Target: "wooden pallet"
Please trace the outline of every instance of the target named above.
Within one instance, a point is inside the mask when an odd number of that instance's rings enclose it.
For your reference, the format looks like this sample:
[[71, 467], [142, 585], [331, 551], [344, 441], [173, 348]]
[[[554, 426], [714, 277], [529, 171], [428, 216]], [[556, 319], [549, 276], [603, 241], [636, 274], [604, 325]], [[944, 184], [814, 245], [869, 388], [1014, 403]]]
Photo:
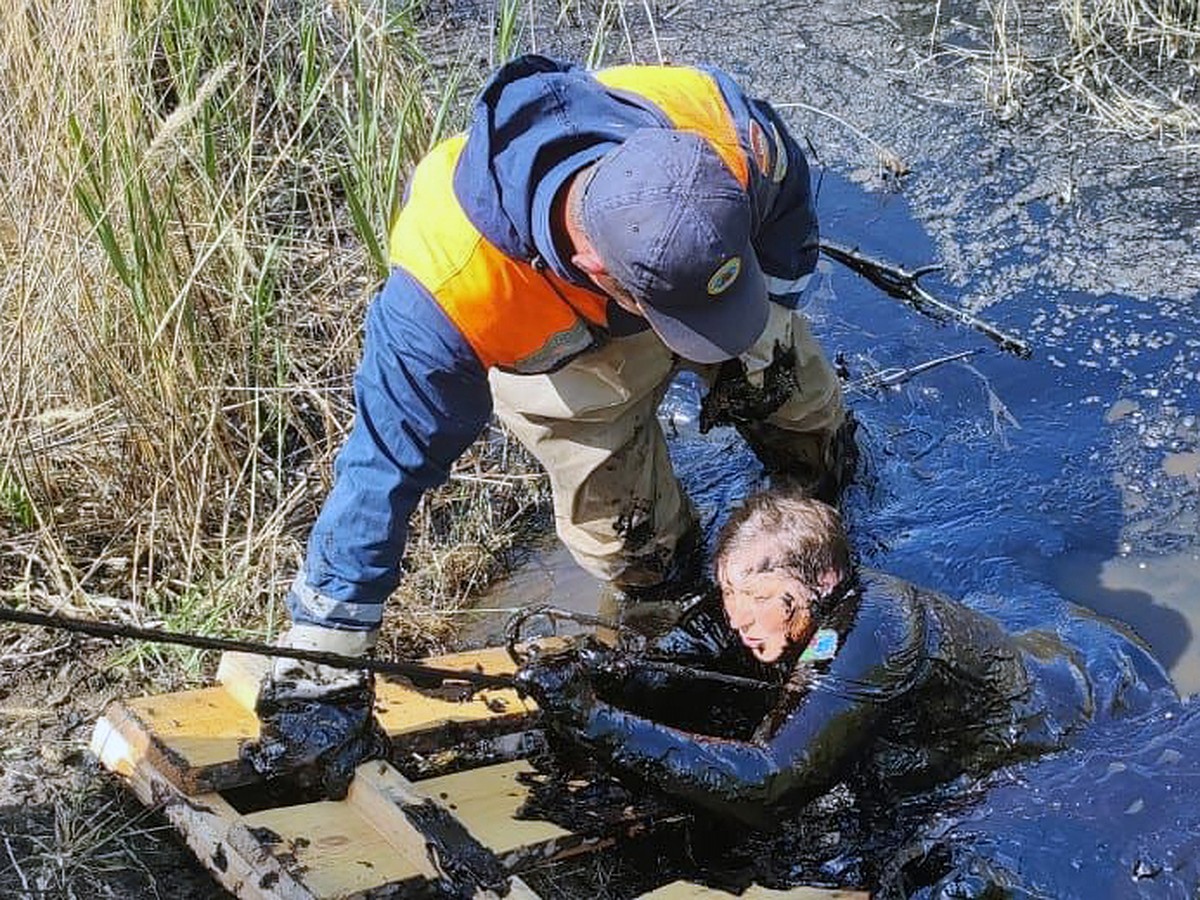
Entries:
[[807, 887], [794, 888], [787, 890], [775, 890], [753, 885], [743, 892], [736, 894], [683, 881], [678, 881], [641, 896], [640, 900], [717, 900], [736, 896], [742, 900], [869, 900], [869, 895], [864, 892]]
[[[515, 817], [529, 792], [520, 775], [533, 769], [522, 757], [530, 747], [532, 706], [510, 690], [486, 690], [464, 699], [452, 691], [437, 697], [400, 683], [379, 680], [377, 716], [396, 747], [393, 763], [376, 761], [360, 764], [345, 800], [304, 802], [276, 795], [238, 756], [239, 744], [259, 736], [254, 701], [267, 659], [227, 653], [218, 670], [217, 686], [112, 703], [95, 727], [91, 748], [104, 766], [124, 779], [144, 804], [159, 808], [221, 884], [238, 897], [305, 900], [426, 896], [439, 879], [471, 884], [476, 898], [496, 897], [495, 878], [462, 876], [465, 865], [483, 860], [508, 877], [508, 897], [537, 898], [518, 874], [534, 865], [596, 850], [615, 840], [579, 835], [549, 822]], [[432, 665], [502, 674], [513, 668], [502, 648], [430, 659]], [[686, 891], [703, 889], [679, 883], [649, 897], [721, 896]], [[849, 897], [849, 894], [763, 893], [763, 897]]]

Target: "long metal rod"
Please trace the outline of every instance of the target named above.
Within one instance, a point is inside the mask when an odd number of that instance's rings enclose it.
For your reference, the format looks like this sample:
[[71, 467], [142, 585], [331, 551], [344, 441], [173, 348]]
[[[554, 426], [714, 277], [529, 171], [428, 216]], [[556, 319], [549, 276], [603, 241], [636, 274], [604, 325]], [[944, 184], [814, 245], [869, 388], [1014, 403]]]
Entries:
[[468, 670], [448, 669], [415, 662], [384, 660], [368, 657], [353, 657], [321, 651], [284, 647], [262, 643], [159, 630], [0, 607], [0, 620], [84, 634], [108, 639], [130, 639], [226, 652], [240, 652], [273, 657], [290, 658], [343, 669], [362, 670], [404, 677], [421, 686], [436, 686], [448, 681], [466, 682], [479, 687], [512, 687], [514, 683], [511, 675], [494, 675]]
[[[380, 674], [404, 677], [419, 687], [437, 687], [447, 682], [466, 682], [476, 687], [511, 688], [516, 685], [513, 675], [495, 675], [469, 670], [449, 669], [416, 662], [384, 660], [368, 657], [353, 657], [327, 652], [277, 646], [263, 643], [174, 632], [0, 607], [0, 620], [110, 639], [128, 639], [226, 652], [240, 652], [271, 657], [291, 658], [344, 669], [371, 671]], [[658, 660], [638, 660], [635, 666], [681, 676], [746, 688], [768, 689], [773, 687], [770, 683], [734, 675], [689, 667]]]

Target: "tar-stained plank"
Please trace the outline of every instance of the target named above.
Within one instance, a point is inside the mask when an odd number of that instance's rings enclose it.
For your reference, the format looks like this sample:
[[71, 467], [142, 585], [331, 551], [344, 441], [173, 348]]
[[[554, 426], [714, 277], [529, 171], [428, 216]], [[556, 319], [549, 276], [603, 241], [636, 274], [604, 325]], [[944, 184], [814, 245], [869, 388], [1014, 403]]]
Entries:
[[517, 760], [416, 782], [423, 794], [436, 798], [452, 812], [475, 837], [492, 850], [508, 870], [519, 871], [536, 863], [591, 851], [612, 842], [616, 835], [599, 838], [576, 834], [545, 820], [516, 818], [516, 814], [525, 802], [529, 791], [517, 778], [522, 772], [534, 772], [528, 761]]
[[279, 807], [246, 814], [242, 819], [245, 825], [271, 852], [276, 861], [317, 898], [345, 898], [365, 895], [386, 885], [399, 897], [407, 890], [411, 893], [438, 873], [426, 859], [414, 860], [396, 853], [393, 841], [346, 801], [319, 801], [291, 807]]
[[214, 687], [157, 696], [116, 701], [109, 705], [95, 733], [98, 737], [102, 729], [105, 745], [120, 746], [122, 757], [135, 761], [143, 759], [160, 775], [170, 781], [186, 794], [198, 795], [257, 780], [256, 772], [238, 758], [237, 749], [243, 740], [257, 737], [259, 726], [254, 713], [236, 702], [222, 688]]
[[[158, 772], [189, 794], [225, 790], [257, 782], [259, 776], [238, 758], [240, 745], [259, 736], [259, 723], [252, 709], [260, 680], [268, 664], [267, 658], [226, 653], [218, 671], [221, 686], [115, 702], [106, 710], [105, 719], [120, 733], [132, 752], [143, 754]], [[377, 686], [377, 717], [393, 741], [395, 759], [412, 761], [407, 767], [415, 772], [444, 771], [485, 760], [511, 758], [525, 747], [518, 735], [529, 725], [534, 707], [511, 690], [488, 690], [471, 694], [451, 685], [431, 693], [403, 683], [380, 680]], [[429, 661], [437, 666], [497, 672], [512, 671], [512, 663], [501, 649], [440, 657]]]
[[187, 796], [157, 770], [145, 754], [127, 742], [121, 730], [105, 718], [99, 722], [93, 734], [91, 750], [109, 770], [121, 776], [144, 805], [159, 809], [183, 837], [199, 861], [232, 893], [245, 900], [319, 900], [310, 891], [296, 880], [245, 825], [237, 812], [217, 793]]
[[[436, 802], [384, 762], [376, 761], [360, 765], [346, 800], [312, 802], [241, 813], [217, 793], [188, 796], [156, 769], [149, 755], [131, 745], [107, 718], [100, 721], [93, 735], [92, 750], [109, 770], [123, 777], [144, 805], [160, 808], [196, 855], [222, 885], [242, 900], [377, 900], [431, 895], [430, 885], [445, 875], [427, 851], [431, 839], [416, 828], [404, 811], [407, 804]], [[536, 895], [518, 878], [508, 879], [508, 897], [536, 900]], [[500, 892], [481, 888], [467, 894], [478, 900], [492, 900]]]
[[[377, 682], [376, 712], [380, 722], [389, 735], [399, 738], [428, 732], [432, 724], [519, 725], [535, 707], [531, 702], [523, 701], [512, 689], [490, 689], [472, 692], [466, 683], [457, 684], [450, 683], [436, 690], [419, 690], [404, 682], [380, 678]], [[270, 664], [266, 657], [237, 653], [227, 653], [222, 656], [217, 675], [218, 681], [248, 709], [253, 708], [259, 685]], [[497, 675], [512, 674], [515, 666], [503, 647], [486, 649], [433, 657], [423, 661], [434, 667]]]
[[810, 887], [801, 887], [779, 890], [752, 885], [742, 892], [735, 894], [685, 881], [677, 881], [640, 896], [639, 900], [718, 900], [735, 897], [741, 900], [870, 900], [870, 895], [866, 892]]

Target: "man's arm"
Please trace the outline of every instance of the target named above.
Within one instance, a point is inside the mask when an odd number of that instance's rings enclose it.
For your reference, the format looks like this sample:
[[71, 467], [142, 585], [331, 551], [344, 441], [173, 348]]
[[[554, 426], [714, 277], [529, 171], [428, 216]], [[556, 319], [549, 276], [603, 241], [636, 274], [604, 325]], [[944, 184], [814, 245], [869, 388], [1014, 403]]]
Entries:
[[445, 481], [451, 466], [483, 429], [492, 407], [485, 371], [470, 347], [426, 291], [401, 269], [395, 269], [368, 311], [363, 356], [355, 380], [356, 419], [348, 439], [335, 461], [335, 483], [310, 534], [306, 562], [287, 600], [294, 623], [358, 631], [375, 631], [380, 624], [383, 603], [398, 582], [409, 517], [424, 491]]
[[[284, 645], [361, 657], [371, 650], [377, 638], [384, 602], [398, 581], [408, 518], [424, 490], [445, 481], [450, 466], [481, 430], [490, 412], [490, 396], [483, 367], [428, 294], [405, 272], [396, 268], [368, 310], [363, 356], [355, 380], [356, 420], [335, 464], [335, 484], [310, 535], [307, 559], [287, 596], [293, 627], [281, 638]], [[364, 759], [386, 755], [387, 739], [373, 718], [373, 683], [367, 671], [347, 671], [286, 658], [276, 660], [262, 685], [255, 707], [260, 723], [260, 738], [241, 747], [241, 755], [265, 777], [290, 772], [302, 783], [319, 784], [329, 799], [344, 797], [356, 765]]]

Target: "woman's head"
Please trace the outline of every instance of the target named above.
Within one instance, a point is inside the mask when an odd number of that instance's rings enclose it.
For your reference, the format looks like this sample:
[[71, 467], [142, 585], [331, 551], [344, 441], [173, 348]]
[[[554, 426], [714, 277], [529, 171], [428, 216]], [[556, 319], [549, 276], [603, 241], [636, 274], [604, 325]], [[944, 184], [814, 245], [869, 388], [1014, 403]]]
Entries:
[[720, 534], [715, 557], [715, 568], [727, 616], [747, 647], [760, 661], [775, 662], [790, 646], [808, 641], [816, 627], [814, 609], [851, 571], [848, 545], [838, 511], [820, 501], [788, 493], [769, 491], [750, 498], [733, 515]]

